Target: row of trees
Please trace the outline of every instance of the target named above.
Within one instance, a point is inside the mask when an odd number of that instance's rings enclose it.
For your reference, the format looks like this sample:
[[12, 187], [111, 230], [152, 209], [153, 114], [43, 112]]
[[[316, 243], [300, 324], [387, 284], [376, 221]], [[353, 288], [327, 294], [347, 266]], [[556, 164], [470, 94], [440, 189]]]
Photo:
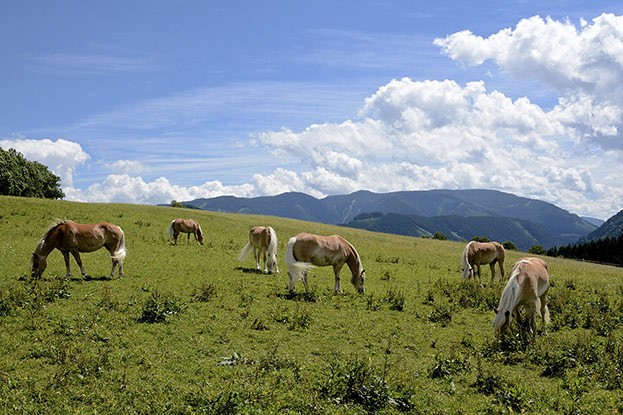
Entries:
[[546, 251], [547, 255], [555, 257], [560, 256], [565, 258], [597, 262], [621, 266], [623, 266], [623, 234], [616, 237], [608, 237], [598, 240], [577, 244], [551, 248]]
[[56, 199], [63, 199], [65, 195], [61, 188], [60, 177], [54, 174], [44, 165], [38, 162], [29, 161], [19, 152], [14, 149], [5, 150], [0, 147], [0, 194], [2, 195]]

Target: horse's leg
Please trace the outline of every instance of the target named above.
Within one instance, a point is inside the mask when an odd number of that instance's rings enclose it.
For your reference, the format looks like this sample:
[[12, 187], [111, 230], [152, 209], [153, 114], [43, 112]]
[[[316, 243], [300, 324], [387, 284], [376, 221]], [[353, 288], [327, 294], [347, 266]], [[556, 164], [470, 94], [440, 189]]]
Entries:
[[267, 260], [267, 249], [263, 248], [261, 248], [262, 255], [264, 263], [264, 272], [267, 273], [268, 273]]
[[333, 266], [334, 274], [335, 274], [335, 278], [334, 293], [336, 294], [340, 292], [341, 291], [340, 282], [340, 275], [343, 264], [339, 266]]
[[259, 248], [258, 248], [254, 246], [253, 248], [254, 256], [256, 263], [256, 270], [260, 270], [261, 269], [260, 264], [260, 255]]
[[478, 282], [480, 282], [481, 287], [482, 285], [482, 277], [480, 275], [480, 262], [476, 262], [476, 269], [478, 272]]
[[65, 251], [62, 251], [66, 267], [66, 273], [64, 277], [64, 278], [68, 278], [71, 276], [70, 265], [69, 252]]
[[490, 263], [491, 276], [490, 287], [492, 287], [494, 282], [495, 276], [495, 261], [494, 261]]
[[85, 279], [87, 276], [84, 268], [82, 263], [80, 255], [78, 251], [73, 251], [71, 252], [80, 268], [83, 279]]
[[188, 232], [187, 235], [187, 245], [189, 245], [190, 241], [190, 237], [192, 232]]
[[307, 281], [308, 271], [305, 271], [302, 275], [302, 280], [304, 284], [305, 290], [307, 293], [308, 289], [308, 283]]
[[294, 291], [293, 282], [293, 278], [291, 273], [289, 269], [288, 268], [289, 284], [289, 289], [290, 293], [293, 293]]
[[174, 238], [174, 245], [177, 245], [177, 240], [179, 235], [179, 231], [178, 230], [174, 230], [173, 236]]

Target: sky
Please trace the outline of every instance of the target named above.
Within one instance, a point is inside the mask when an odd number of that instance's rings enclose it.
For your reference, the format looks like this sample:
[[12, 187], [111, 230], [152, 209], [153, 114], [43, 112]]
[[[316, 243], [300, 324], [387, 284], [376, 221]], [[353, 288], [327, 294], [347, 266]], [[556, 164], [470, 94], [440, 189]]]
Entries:
[[319, 198], [363, 190], [378, 192], [441, 189], [493, 189], [547, 201], [578, 215], [607, 219], [623, 209], [623, 4], [619, 1], [410, 1], [404, 0], [312, 1], [110, 0], [105, 2], [10, 0], [0, 3], [0, 148], [19, 150], [26, 158], [43, 163], [59, 176], [68, 201], [156, 204], [228, 195], [252, 197], [299, 191]]

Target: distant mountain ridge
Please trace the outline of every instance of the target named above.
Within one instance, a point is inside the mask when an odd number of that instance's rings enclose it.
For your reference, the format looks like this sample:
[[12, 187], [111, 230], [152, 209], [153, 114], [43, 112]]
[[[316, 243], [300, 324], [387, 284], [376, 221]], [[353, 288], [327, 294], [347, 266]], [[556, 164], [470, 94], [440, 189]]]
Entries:
[[608, 237], [615, 238], [623, 235], [623, 210], [615, 215], [609, 219], [598, 228], [580, 239], [580, 243], [588, 242], [606, 238]]
[[[547, 247], [572, 243], [596, 229], [595, 225], [550, 203], [521, 197], [497, 190], [450, 190], [404, 191], [380, 194], [367, 191], [360, 191], [347, 195], [330, 196], [318, 199], [303, 193], [286, 193], [274, 196], [243, 198], [227, 196], [189, 201], [183, 204], [206, 210], [275, 216], [331, 224], [337, 224], [406, 235], [421, 236], [439, 231], [454, 240], [470, 239], [474, 236], [485, 236], [493, 240], [511, 241], [524, 250], [533, 245]], [[378, 217], [355, 220], [359, 215], [379, 211]]]

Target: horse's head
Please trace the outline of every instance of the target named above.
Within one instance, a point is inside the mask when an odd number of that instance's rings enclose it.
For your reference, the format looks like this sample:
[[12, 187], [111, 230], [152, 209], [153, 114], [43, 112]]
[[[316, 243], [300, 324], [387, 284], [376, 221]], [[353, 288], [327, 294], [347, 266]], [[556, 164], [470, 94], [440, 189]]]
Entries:
[[43, 256], [38, 255], [37, 253], [33, 253], [31, 259], [32, 265], [31, 276], [37, 278], [41, 277], [47, 266], [47, 258]]
[[505, 336], [507, 332], [510, 325], [510, 310], [505, 310], [503, 314], [496, 308], [494, 308], [494, 313], [495, 311], [496, 316], [494, 320], [494, 333], [496, 338], [500, 339]]
[[473, 268], [472, 266], [468, 264], [467, 267], [462, 267], [462, 278], [465, 280], [470, 279], [474, 277], [474, 273]]
[[271, 254], [268, 258], [266, 265], [268, 272], [272, 274], [273, 273], [277, 270], [278, 270], [277, 263], [277, 259], [275, 254]]
[[364, 285], [365, 281], [365, 271], [363, 268], [360, 273], [358, 275], [354, 274], [353, 273], [353, 277], [351, 281], [359, 293], [364, 293], [365, 289]]
[[204, 241], [203, 233], [200, 226], [199, 228], [198, 226], [197, 235], [197, 239], [199, 243], [199, 244], [203, 245], [203, 239]]

